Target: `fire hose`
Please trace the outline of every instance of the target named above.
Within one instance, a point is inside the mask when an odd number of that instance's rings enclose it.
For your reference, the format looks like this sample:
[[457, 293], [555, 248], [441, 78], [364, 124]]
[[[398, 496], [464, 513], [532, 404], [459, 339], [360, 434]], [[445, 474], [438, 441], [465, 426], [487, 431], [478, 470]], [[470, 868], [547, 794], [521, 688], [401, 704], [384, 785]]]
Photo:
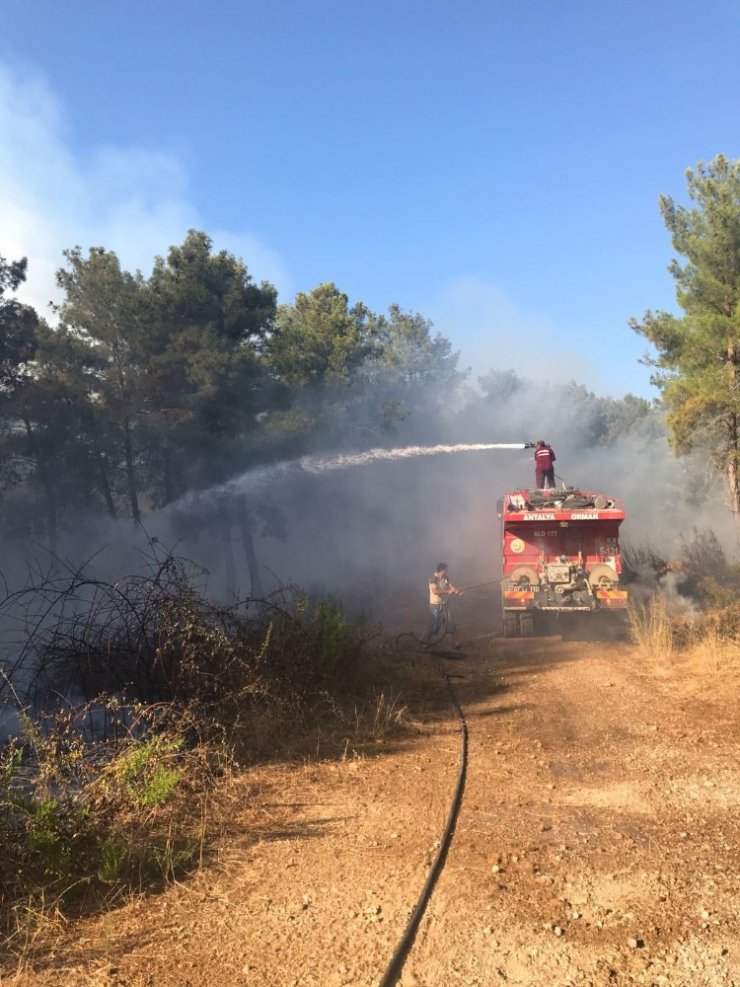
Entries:
[[467, 726], [461, 706], [452, 686], [450, 675], [444, 672], [440, 659], [438, 663], [440, 674], [445, 678], [449, 693], [450, 701], [456, 712], [460, 725], [460, 750], [458, 774], [448, 817], [437, 852], [420, 895], [397, 947], [380, 982], [378, 987], [394, 987], [397, 983], [435, 885], [444, 866], [453, 835], [462, 800], [467, 766], [467, 751], [468, 739]]
[[495, 584], [500, 582], [506, 577], [500, 577], [476, 584], [466, 585], [459, 588], [460, 592], [468, 590], [475, 589]]
[[[445, 679], [451, 704], [455, 710], [460, 726], [460, 749], [458, 773], [446, 824], [435, 856], [418, 900], [412, 912], [403, 934], [379, 983], [379, 987], [395, 987], [400, 977], [405, 961], [412, 946], [422, 918], [431, 897], [435, 885], [444, 866], [452, 839], [462, 800], [467, 766], [468, 732], [463, 712], [451, 682], [451, 676], [445, 672], [442, 666], [442, 655], [437, 655], [439, 674]], [[464, 586], [459, 591], [475, 589], [500, 583], [504, 577], [500, 577], [483, 582]], [[422, 644], [422, 640], [412, 633], [400, 634], [396, 640], [397, 647], [401, 638], [408, 636]]]
[[[428, 645], [439, 644], [443, 640], [447, 633], [447, 619], [445, 618], [442, 627], [442, 633], [433, 640], [426, 641], [412, 632], [403, 632], [395, 637], [395, 646], [397, 650], [402, 650], [401, 643], [404, 638], [410, 638], [414, 643], [426, 648]], [[472, 590], [500, 583], [506, 577], [499, 577], [480, 583], [466, 585], [458, 588], [458, 594], [462, 595], [463, 591]]]

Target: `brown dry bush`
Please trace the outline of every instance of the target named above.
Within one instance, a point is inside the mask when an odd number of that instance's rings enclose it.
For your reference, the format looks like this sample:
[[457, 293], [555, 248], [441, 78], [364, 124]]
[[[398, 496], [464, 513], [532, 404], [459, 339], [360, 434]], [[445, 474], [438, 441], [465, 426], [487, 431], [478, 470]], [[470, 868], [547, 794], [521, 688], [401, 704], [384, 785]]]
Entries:
[[[346, 619], [338, 602], [326, 597], [315, 601], [296, 587], [284, 587], [264, 601], [247, 600], [227, 608], [197, 592], [187, 564], [168, 556], [149, 574], [109, 583], [89, 579], [82, 571], [70, 574], [69, 580], [47, 580], [14, 597], [15, 607], [34, 606], [34, 618], [24, 620], [32, 629], [22, 651], [23, 671], [31, 680], [26, 694], [44, 707], [50, 695], [80, 695], [87, 701], [100, 694], [121, 696], [147, 703], [169, 703], [197, 710], [203, 722], [211, 721], [230, 728], [257, 705], [278, 705], [292, 713], [309, 705], [311, 697], [326, 684], [350, 677], [369, 635], [363, 621]], [[33, 626], [37, 612], [45, 616]]]
[[702, 613], [695, 630], [695, 641], [703, 641], [709, 639], [718, 641], [727, 644], [740, 646], [740, 600], [725, 606], [715, 606]]
[[5, 851], [0, 859], [0, 928], [7, 951], [20, 953], [29, 946], [28, 916], [99, 908], [128, 889], [153, 888], [201, 863], [219, 829], [219, 795], [234, 766], [234, 756], [249, 756], [284, 745], [288, 732], [305, 733], [307, 721], [330, 714], [339, 732], [345, 732], [355, 709], [347, 697], [369, 632], [362, 621], [349, 620], [332, 599], [313, 600], [295, 587], [284, 588], [269, 599], [227, 608], [197, 593], [183, 565], [168, 557], [151, 575], [107, 584], [73, 572], [71, 587], [48, 581], [24, 597], [45, 619], [25, 622], [33, 628], [22, 656], [35, 662], [27, 692], [38, 704], [60, 694], [84, 694], [86, 703], [31, 717], [21, 709], [22, 734], [0, 751], [0, 836]]

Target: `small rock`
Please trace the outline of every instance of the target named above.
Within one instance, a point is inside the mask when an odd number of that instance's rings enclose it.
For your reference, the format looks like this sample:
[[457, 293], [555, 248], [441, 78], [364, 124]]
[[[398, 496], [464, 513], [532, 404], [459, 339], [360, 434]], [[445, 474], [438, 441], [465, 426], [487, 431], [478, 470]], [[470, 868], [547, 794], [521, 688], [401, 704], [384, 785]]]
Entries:
[[573, 910], [571, 914], [571, 917], [575, 920], [577, 920], [581, 918], [581, 914], [582, 913], [577, 910]]
[[501, 867], [497, 864], [494, 864], [491, 869], [492, 873], [498, 873], [501, 871]]
[[628, 946], [633, 949], [644, 948], [645, 944], [641, 938], [631, 937], [626, 941]]
[[491, 926], [485, 926], [483, 929], [483, 934], [487, 936], [489, 936], [492, 934], [493, 930]]
[[560, 926], [556, 925], [555, 925], [552, 930], [555, 935], [559, 937], [563, 935], [564, 931]]

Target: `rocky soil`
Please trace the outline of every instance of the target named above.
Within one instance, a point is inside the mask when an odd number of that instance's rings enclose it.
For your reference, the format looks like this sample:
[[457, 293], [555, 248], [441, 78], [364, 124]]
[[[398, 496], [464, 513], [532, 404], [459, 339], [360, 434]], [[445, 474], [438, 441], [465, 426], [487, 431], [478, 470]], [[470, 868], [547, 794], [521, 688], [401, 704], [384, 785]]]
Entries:
[[[441, 661], [461, 702], [469, 729], [469, 761], [463, 802], [449, 854], [401, 976], [402, 987], [656, 985], [695, 987], [740, 984], [740, 814], [740, 668], [712, 654], [653, 662], [625, 643], [567, 642], [555, 637], [518, 641], [483, 636], [466, 647], [463, 657]], [[420, 654], [390, 658], [383, 688], [403, 689], [407, 730], [370, 749], [354, 750], [350, 741], [339, 755], [325, 756], [317, 736], [317, 759], [258, 767], [239, 780], [235, 808], [219, 855], [193, 877], [158, 894], [131, 899], [106, 915], [63, 926], [47, 953], [0, 981], [32, 987], [201, 987], [232, 984], [247, 987], [371, 987], [379, 983], [425, 880], [446, 820], [459, 765], [459, 726], [435, 659]]]

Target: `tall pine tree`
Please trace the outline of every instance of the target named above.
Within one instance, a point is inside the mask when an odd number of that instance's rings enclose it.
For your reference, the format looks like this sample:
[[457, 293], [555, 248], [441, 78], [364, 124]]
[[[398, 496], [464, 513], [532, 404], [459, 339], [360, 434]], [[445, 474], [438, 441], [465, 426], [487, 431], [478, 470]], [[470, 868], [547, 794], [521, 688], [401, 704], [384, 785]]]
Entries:
[[670, 196], [660, 196], [660, 211], [674, 247], [682, 260], [674, 259], [669, 269], [676, 282], [676, 299], [684, 314], [680, 317], [663, 311], [648, 311], [641, 321], [631, 320], [631, 327], [654, 346], [658, 355], [648, 361], [657, 369], [652, 381], [661, 389], [671, 441], [678, 455], [697, 447], [708, 449], [712, 463], [724, 473], [729, 505], [736, 519], [740, 522], [740, 162], [719, 155], [707, 165], [701, 163], [687, 172], [688, 194], [693, 206], [678, 205]]

